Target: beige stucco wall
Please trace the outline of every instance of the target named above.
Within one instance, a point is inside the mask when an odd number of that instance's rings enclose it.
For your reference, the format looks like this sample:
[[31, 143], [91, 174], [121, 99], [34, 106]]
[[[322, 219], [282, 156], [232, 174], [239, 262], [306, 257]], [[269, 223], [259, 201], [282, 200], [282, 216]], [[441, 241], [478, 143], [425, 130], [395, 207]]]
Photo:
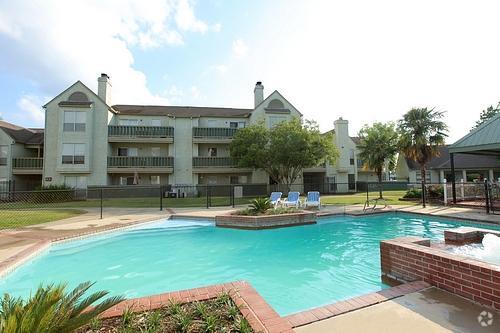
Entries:
[[[44, 185], [59, 184], [64, 184], [64, 176], [73, 176], [82, 175], [87, 177], [87, 182], [88, 186], [108, 184], [107, 163], [107, 157], [109, 154], [109, 146], [107, 138], [109, 115], [108, 107], [87, 88], [79, 82], [77, 82], [63, 93], [46, 105], [46, 116], [44, 146]], [[81, 165], [62, 165], [62, 151], [63, 143], [81, 143], [85, 144], [85, 163]], [[86, 127], [85, 132], [63, 132], [64, 111], [77, 111], [86, 113]], [[76, 91], [80, 91], [86, 94], [89, 100], [93, 102], [89, 108], [61, 107], [57, 104], [62, 101], [66, 101], [71, 94]]]

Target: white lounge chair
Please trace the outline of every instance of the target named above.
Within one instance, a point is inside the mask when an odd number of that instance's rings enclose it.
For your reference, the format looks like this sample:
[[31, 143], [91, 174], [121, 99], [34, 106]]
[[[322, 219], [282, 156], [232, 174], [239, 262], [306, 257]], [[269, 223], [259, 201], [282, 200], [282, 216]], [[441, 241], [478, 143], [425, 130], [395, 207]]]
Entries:
[[320, 194], [318, 191], [310, 191], [307, 193], [307, 197], [305, 203], [305, 207], [315, 207], [319, 208], [321, 207], [321, 203]]
[[286, 200], [282, 202], [282, 205], [286, 207], [292, 207], [299, 208], [300, 206], [300, 199], [299, 201], [300, 193], [298, 192], [289, 192]]
[[272, 192], [269, 199], [271, 204], [276, 208], [277, 206], [281, 201], [282, 192]]

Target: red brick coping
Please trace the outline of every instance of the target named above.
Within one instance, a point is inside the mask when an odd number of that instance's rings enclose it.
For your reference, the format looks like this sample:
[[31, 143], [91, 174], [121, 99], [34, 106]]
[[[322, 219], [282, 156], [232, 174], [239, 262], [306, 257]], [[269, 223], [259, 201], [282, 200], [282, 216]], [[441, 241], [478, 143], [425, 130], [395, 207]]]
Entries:
[[289, 333], [293, 332], [292, 326], [273, 309], [258, 293], [247, 281], [236, 281], [222, 284], [192, 289], [171, 292], [123, 301], [114, 307], [101, 314], [101, 318], [107, 318], [120, 316], [123, 312], [127, 308], [137, 312], [155, 309], [168, 305], [172, 301], [184, 303], [205, 300], [217, 297], [222, 292], [228, 292], [242, 314], [248, 321], [255, 332], [274, 333], [284, 332]]
[[467, 257], [454, 254], [429, 246], [429, 240], [417, 237], [403, 237], [380, 242], [382, 277], [387, 279], [405, 282], [422, 280], [432, 285], [471, 300], [485, 306], [500, 310], [500, 267]]
[[445, 230], [444, 233], [445, 242], [457, 245], [461, 245], [471, 243], [481, 242], [485, 234], [492, 234], [500, 237], [500, 231], [471, 227], [462, 226], [464, 227], [457, 227], [459, 228]]
[[239, 215], [221, 215], [215, 217], [216, 225], [218, 227], [245, 229], [264, 229], [286, 227], [296, 226], [316, 223], [316, 213], [303, 211], [295, 213], [274, 215], [249, 216]]
[[408, 294], [422, 290], [431, 286], [427, 283], [422, 281], [417, 281], [403, 284], [376, 292], [367, 294], [342, 301], [297, 313], [284, 317], [293, 328], [309, 324], [336, 316], [342, 314], [363, 308], [383, 302]]

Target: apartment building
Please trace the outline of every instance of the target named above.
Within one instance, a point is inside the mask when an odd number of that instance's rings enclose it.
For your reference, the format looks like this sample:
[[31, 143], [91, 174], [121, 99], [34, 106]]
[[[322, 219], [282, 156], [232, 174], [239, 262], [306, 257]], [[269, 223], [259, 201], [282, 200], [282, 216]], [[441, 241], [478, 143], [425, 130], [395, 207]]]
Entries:
[[42, 184], [43, 156], [43, 129], [29, 129], [14, 125], [4, 121], [0, 121], [0, 192], [12, 190], [27, 190], [35, 188]]
[[[108, 75], [102, 73], [98, 80], [97, 94], [79, 80], [59, 94], [45, 105], [45, 126], [43, 139], [43, 130], [23, 129], [37, 134], [40, 142], [37, 150], [18, 153], [15, 158], [23, 157], [36, 158], [36, 174], [44, 186], [65, 184], [72, 187], [81, 188], [106, 185], [147, 185], [170, 184], [174, 185], [267, 183], [271, 181], [265, 171], [236, 168], [229, 155], [229, 145], [235, 133], [240, 129], [257, 122], [264, 122], [265, 126], [271, 127], [280, 122], [289, 120], [294, 117], [302, 118], [302, 114], [277, 90], [265, 97], [263, 84], [258, 81], [254, 88], [254, 104], [252, 108], [233, 108], [211, 107], [133, 105], [112, 104], [112, 84]], [[363, 168], [362, 162], [357, 159], [356, 138], [349, 136], [348, 121], [341, 118], [334, 122], [333, 137], [340, 154], [336, 165], [326, 165], [305, 169], [297, 183], [336, 183], [348, 189], [355, 189], [355, 181], [375, 181], [376, 177], [374, 173]], [[7, 153], [5, 157], [9, 163], [14, 163], [14, 155]], [[18, 142], [30, 150], [36, 148], [30, 143]], [[0, 148], [3, 141], [0, 136]]]

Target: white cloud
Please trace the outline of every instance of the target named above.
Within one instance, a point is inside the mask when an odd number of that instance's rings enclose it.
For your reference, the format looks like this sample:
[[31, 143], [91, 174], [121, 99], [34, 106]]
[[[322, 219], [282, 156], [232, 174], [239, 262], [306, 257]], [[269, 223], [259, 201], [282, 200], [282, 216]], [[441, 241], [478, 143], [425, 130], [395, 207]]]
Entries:
[[235, 56], [238, 57], [243, 57], [247, 55], [248, 51], [248, 47], [246, 43], [241, 39], [235, 39], [237, 40], [233, 41], [232, 47], [232, 51]]
[[181, 30], [188, 31], [199, 32], [204, 33], [207, 29], [207, 24], [204, 22], [199, 20], [195, 17], [193, 8], [191, 4], [188, 0], [179, 0], [176, 7], [176, 14], [175, 19], [178, 26]]
[[[145, 48], [182, 44], [184, 42], [181, 31], [205, 32], [206, 24], [194, 16], [193, 7], [185, 1], [151, 0], [147, 1], [135, 0], [121, 1], [79, 0], [71, 1], [71, 6], [64, 0], [28, 1], [0, 1], [0, 68], [32, 82], [37, 94], [53, 96], [69, 85], [77, 80], [81, 80], [95, 91], [97, 84], [97, 76], [103, 72], [108, 73], [111, 77], [113, 88], [113, 103], [138, 103], [161, 104], [168, 103], [168, 99], [160, 95], [154, 94], [148, 89], [146, 77], [144, 73], [134, 68], [134, 59], [130, 48], [136, 45]], [[32, 121], [41, 120], [30, 104], [37, 100], [23, 96], [20, 100], [19, 106], [30, 111]]]
[[42, 98], [32, 95], [24, 95], [18, 100], [17, 105], [20, 110], [21, 110], [21, 114], [16, 114], [15, 117], [20, 120], [23, 119], [27, 119], [36, 126], [44, 126], [44, 112], [41, 106], [50, 99], [46, 97]]

